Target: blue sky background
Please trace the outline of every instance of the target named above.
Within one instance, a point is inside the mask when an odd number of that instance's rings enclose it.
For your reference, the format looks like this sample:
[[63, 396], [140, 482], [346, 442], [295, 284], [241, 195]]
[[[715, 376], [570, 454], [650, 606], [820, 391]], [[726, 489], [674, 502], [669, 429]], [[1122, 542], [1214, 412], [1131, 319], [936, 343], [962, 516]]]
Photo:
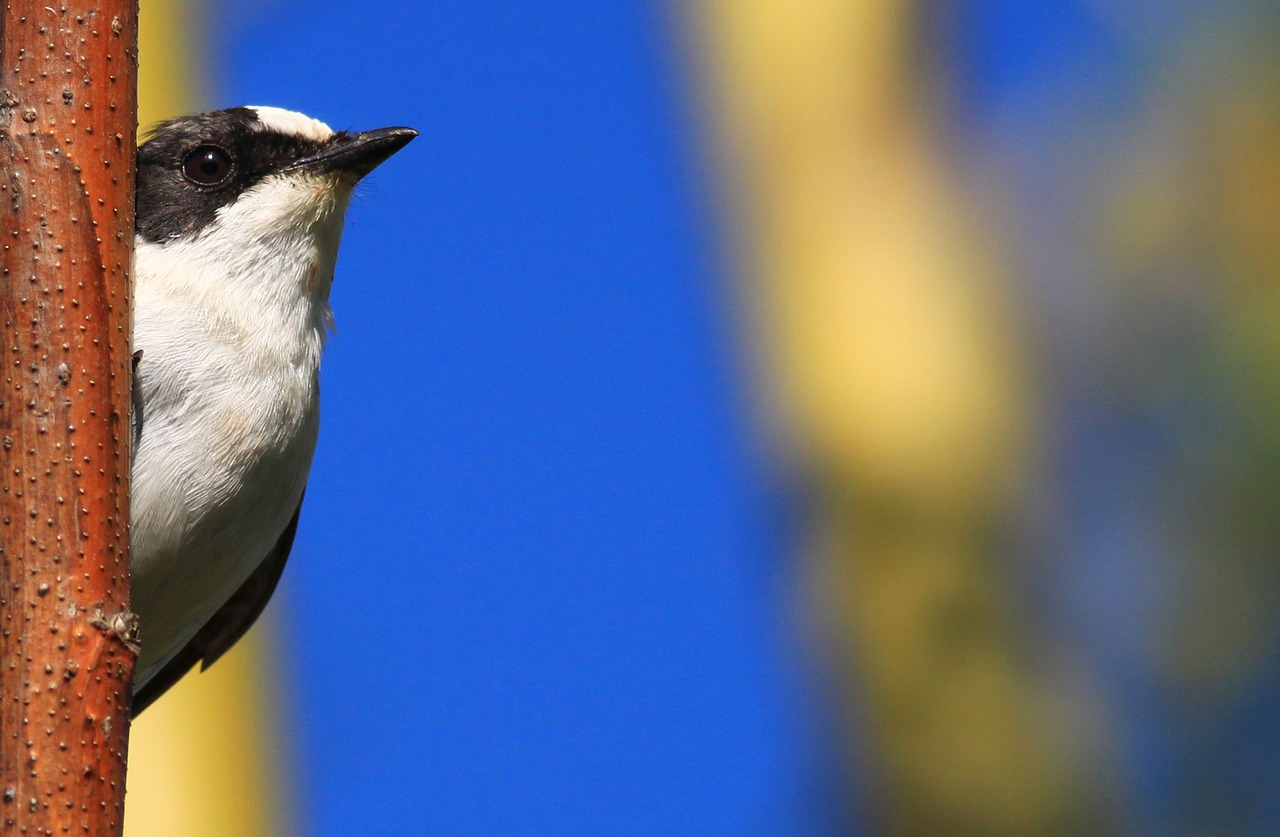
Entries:
[[[299, 109], [343, 129], [411, 125], [423, 135], [370, 178], [351, 210], [332, 299], [339, 327], [324, 361], [322, 434], [293, 559], [272, 612], [283, 627], [287, 722], [300, 834], [844, 834], [861, 809], [847, 799], [803, 637], [796, 499], [762, 458], [729, 272], [673, 3], [389, 1], [378, 4], [233, 0], [207, 7], [212, 105], [267, 104]], [[1271, 288], [1280, 278], [1237, 257], [1279, 239], [1263, 210], [1280, 205], [1280, 112], [1273, 113], [1280, 17], [1260, 0], [1204, 5], [1126, 0], [960, 0], [918, 6], [918, 72], [941, 81], [936, 127], [946, 162], [994, 217], [1034, 400], [1036, 508], [1005, 564], [1034, 661], [1086, 699], [1070, 707], [1098, 737], [1089, 767], [1132, 834], [1276, 834], [1280, 674], [1274, 475], [1280, 446], [1266, 398], [1280, 390]], [[1257, 623], [1232, 635], [1241, 604], [1253, 601]]]
[[783, 516], [753, 450], [744, 376], [730, 340], [734, 324], [674, 44], [665, 21], [644, 3], [396, 2], [376, 7], [340, 2], [232, 3], [216, 10], [222, 39], [213, 61], [215, 105], [268, 104], [298, 109], [341, 127], [413, 126], [423, 135], [371, 177], [351, 210], [332, 299], [338, 326], [324, 362], [322, 435], [295, 550], [276, 612], [285, 626], [301, 834], [688, 834], [813, 833], [822, 735], [809, 719], [797, 651]]

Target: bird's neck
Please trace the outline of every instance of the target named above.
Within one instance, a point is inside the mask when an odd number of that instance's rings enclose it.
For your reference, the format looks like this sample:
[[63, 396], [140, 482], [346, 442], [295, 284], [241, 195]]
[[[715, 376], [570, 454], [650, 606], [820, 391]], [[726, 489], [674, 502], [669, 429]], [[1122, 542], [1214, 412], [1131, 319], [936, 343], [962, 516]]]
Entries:
[[176, 241], [158, 245], [139, 240], [135, 262], [139, 303], [158, 303], [179, 319], [200, 322], [212, 338], [237, 344], [244, 352], [245, 360], [280, 363], [309, 370], [317, 369], [325, 337], [332, 328], [332, 315], [328, 302], [341, 226], [333, 236], [302, 234], [236, 242], [228, 237], [204, 236], [191, 241]]

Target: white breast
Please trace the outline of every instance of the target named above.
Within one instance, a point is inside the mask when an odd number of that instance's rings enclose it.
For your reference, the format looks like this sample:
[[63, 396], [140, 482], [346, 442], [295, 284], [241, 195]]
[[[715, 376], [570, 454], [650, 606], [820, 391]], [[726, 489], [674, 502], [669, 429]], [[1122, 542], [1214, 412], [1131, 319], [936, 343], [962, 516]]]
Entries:
[[[133, 609], [140, 616], [142, 652], [135, 683], [140, 689], [233, 594], [273, 547], [301, 500], [318, 433], [318, 367], [329, 314], [327, 299], [346, 200], [326, 202], [325, 212], [272, 228], [272, 236], [256, 236], [260, 217], [288, 218], [278, 204], [293, 199], [314, 210], [315, 196], [283, 193], [251, 201], [242, 200], [198, 238], [159, 245], [138, 241], [135, 265], [135, 349], [142, 350], [136, 385], [140, 388], [141, 434], [133, 460], [132, 503]], [[279, 190], [296, 190], [296, 184], [281, 183]]]

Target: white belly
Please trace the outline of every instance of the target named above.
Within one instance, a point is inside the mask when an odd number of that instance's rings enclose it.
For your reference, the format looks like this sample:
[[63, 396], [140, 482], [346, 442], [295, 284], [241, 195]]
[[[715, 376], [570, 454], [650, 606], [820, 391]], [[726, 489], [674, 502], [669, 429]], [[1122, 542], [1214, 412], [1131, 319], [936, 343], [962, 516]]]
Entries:
[[132, 468], [132, 609], [139, 615], [141, 650], [135, 686], [139, 688], [179, 651], [241, 585], [274, 546], [300, 503], [319, 430], [316, 369], [243, 346], [219, 323], [139, 294], [135, 327], [135, 347], [143, 351], [137, 376], [143, 402], [141, 433]]

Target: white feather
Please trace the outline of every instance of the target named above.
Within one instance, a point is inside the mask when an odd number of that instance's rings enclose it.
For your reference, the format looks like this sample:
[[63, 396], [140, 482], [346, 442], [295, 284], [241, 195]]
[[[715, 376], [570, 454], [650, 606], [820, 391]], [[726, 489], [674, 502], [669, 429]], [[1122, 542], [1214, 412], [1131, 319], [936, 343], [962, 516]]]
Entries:
[[[223, 210], [198, 236], [156, 244], [138, 239], [135, 261], [135, 348], [143, 351], [137, 375], [143, 409], [141, 434], [133, 462], [132, 534], [134, 610], [144, 615], [136, 689], [146, 684], [241, 585], [271, 549], [300, 502], [318, 434], [318, 370], [329, 314], [328, 297], [352, 178], [338, 174], [317, 176], [296, 172], [266, 178]], [[258, 108], [261, 119], [272, 127], [302, 133], [328, 131], [320, 122], [273, 108]]]
[[328, 140], [333, 134], [332, 129], [321, 121], [294, 111], [268, 106], [249, 106], [257, 115], [264, 128], [283, 134], [291, 134], [317, 141]]

